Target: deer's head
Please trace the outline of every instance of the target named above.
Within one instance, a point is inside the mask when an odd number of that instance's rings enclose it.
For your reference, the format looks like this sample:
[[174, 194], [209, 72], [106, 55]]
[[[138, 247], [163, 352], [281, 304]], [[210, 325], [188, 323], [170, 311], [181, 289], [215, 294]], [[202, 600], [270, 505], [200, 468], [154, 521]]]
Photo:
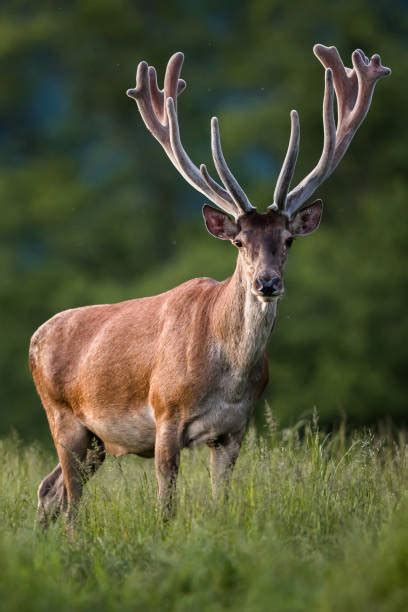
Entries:
[[[210, 199], [221, 211], [205, 204], [203, 211], [206, 226], [210, 233], [219, 238], [231, 241], [238, 249], [243, 268], [251, 283], [251, 291], [261, 300], [276, 299], [283, 291], [282, 270], [293, 238], [310, 234], [319, 226], [323, 206], [320, 199], [307, 207], [307, 202], [317, 188], [334, 170], [345, 153], [355, 133], [367, 114], [377, 80], [391, 73], [390, 69], [382, 66], [380, 56], [376, 53], [369, 60], [359, 48], [352, 55], [353, 69], [345, 67], [335, 47], [315, 45], [314, 53], [326, 69], [323, 103], [323, 123], [324, 139], [321, 157], [314, 169], [295, 187], [289, 191], [299, 151], [300, 131], [298, 113], [291, 111], [291, 133], [287, 152], [276, 185], [273, 202], [264, 214], [257, 212], [227, 165], [222, 152], [218, 120], [214, 117], [211, 122], [211, 147], [214, 164], [222, 184], [213, 179], [204, 164], [197, 168], [181, 144], [177, 112], [177, 98], [187, 85], [180, 77], [184, 56], [180, 52], [173, 55], [167, 65], [163, 89], [158, 89], [156, 69], [145, 62], [139, 64], [136, 77], [136, 87], [127, 91], [128, 96], [134, 98], [147, 128], [159, 142], [178, 171], [192, 186]], [[337, 102], [337, 126], [334, 113], [334, 98]]]
[[243, 215], [234, 221], [228, 215], [205, 204], [203, 211], [206, 227], [212, 235], [224, 240], [229, 240], [238, 250], [243, 268], [250, 283], [252, 293], [262, 301], [270, 301], [283, 295], [284, 290], [283, 277], [283, 269], [290, 248], [294, 238], [312, 233], [319, 225], [322, 212], [322, 200], [317, 200], [308, 208], [298, 212], [293, 219], [289, 219], [275, 211], [271, 210], [264, 214], [254, 211]]

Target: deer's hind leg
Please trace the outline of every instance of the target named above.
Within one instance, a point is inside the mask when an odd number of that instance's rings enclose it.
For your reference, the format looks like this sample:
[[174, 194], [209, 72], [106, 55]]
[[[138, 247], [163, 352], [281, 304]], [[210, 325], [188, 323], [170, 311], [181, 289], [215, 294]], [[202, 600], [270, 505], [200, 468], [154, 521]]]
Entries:
[[52, 413], [49, 409], [51, 405], [47, 403], [46, 410], [60, 464], [41, 482], [38, 492], [38, 521], [45, 527], [61, 513], [65, 514], [70, 522], [74, 519], [82, 493], [83, 485], [102, 463], [105, 457], [105, 451], [103, 443], [83, 425], [66, 405], [52, 405]]
[[58, 463], [54, 470], [42, 480], [39, 486], [38, 491], [37, 522], [43, 527], [46, 527], [59, 516], [59, 515], [66, 507], [66, 491], [63, 480], [61, 465]]

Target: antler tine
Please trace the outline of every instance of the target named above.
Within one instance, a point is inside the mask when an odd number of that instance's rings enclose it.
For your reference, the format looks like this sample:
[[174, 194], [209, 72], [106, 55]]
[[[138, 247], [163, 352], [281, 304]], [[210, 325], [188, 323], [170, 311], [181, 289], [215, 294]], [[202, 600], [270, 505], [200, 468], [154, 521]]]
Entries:
[[[167, 121], [167, 117], [164, 104], [165, 96], [164, 90], [161, 90], [158, 86], [156, 69], [152, 66], [148, 66], [148, 72], [150, 81], [150, 85], [151, 95], [154, 111], [160, 118], [163, 124]], [[175, 101], [176, 101], [178, 96], [184, 91], [186, 87], [186, 83], [184, 79], [178, 78], [177, 91]]]
[[302, 203], [308, 199], [316, 189], [324, 180], [330, 171], [330, 167], [335, 153], [336, 141], [336, 126], [334, 116], [334, 99], [333, 76], [331, 69], [327, 69], [325, 73], [325, 89], [323, 101], [323, 119], [324, 141], [322, 153], [318, 163], [314, 169], [300, 182], [296, 188], [289, 193], [285, 205], [285, 209], [290, 217], [296, 211], [298, 199], [302, 199]]
[[337, 100], [337, 117], [338, 123], [341, 123], [344, 115], [347, 111], [354, 106], [355, 100], [348, 93], [350, 80], [357, 80], [353, 72], [344, 66], [338, 51], [336, 47], [326, 47], [320, 44], [316, 44], [313, 48], [313, 52], [326, 69], [331, 69], [333, 74], [333, 82]]
[[[313, 50], [316, 56], [326, 69], [326, 81], [323, 108], [324, 138], [324, 145], [322, 155], [317, 165], [287, 196], [284, 210], [290, 217], [299, 210], [316, 189], [335, 169], [347, 150], [357, 130], [366, 116], [370, 106], [375, 85], [379, 79], [390, 74], [391, 70], [381, 64], [380, 56], [376, 54], [369, 60], [360, 49], [355, 50], [352, 55], [353, 69], [345, 67], [335, 47], [326, 47], [322, 45], [315, 45]], [[338, 116], [336, 129], [333, 108], [333, 85], [337, 100]]]
[[218, 173], [224, 184], [226, 189], [233, 200], [236, 204], [243, 212], [247, 213], [255, 210], [249, 201], [245, 193], [238, 183], [228, 166], [226, 162], [222, 151], [218, 119], [214, 116], [211, 121], [211, 146], [214, 163]]
[[221, 198], [225, 198], [225, 192], [232, 202], [231, 196], [229, 196], [228, 192], [224, 189], [211, 177], [205, 164], [200, 164], [200, 171], [203, 178], [211, 189], [217, 193]]
[[295, 169], [300, 145], [300, 130], [299, 117], [296, 110], [292, 110], [290, 114], [291, 122], [291, 133], [287, 151], [275, 188], [273, 204], [268, 207], [268, 209], [284, 211], [285, 208], [286, 198]]
[[[127, 95], [135, 100], [137, 104], [143, 120], [146, 126], [152, 134], [161, 144], [167, 141], [167, 135], [166, 130], [158, 118], [152, 105], [152, 99], [150, 85], [151, 81], [148, 74], [148, 64], [143, 60], [138, 66], [136, 76], [136, 87], [127, 90]], [[158, 100], [157, 94], [154, 99]]]
[[[202, 174], [193, 163], [187, 154], [181, 142], [179, 128], [176, 111], [173, 98], [167, 98], [167, 109], [170, 133], [171, 148], [175, 158], [176, 166], [186, 181], [202, 193], [207, 196], [216, 204], [229, 213], [237, 217], [237, 209], [227, 191], [212, 179], [210, 185], [205, 179]], [[213, 184], [217, 185], [216, 189], [213, 188]]]
[[353, 68], [357, 77], [358, 87], [358, 91], [354, 108], [350, 115], [349, 121], [344, 121], [345, 125], [341, 125], [342, 129], [342, 133], [344, 144], [341, 148], [340, 143], [336, 154], [336, 158], [335, 162], [338, 163], [346, 151], [351, 138], [348, 140], [345, 133], [347, 130], [354, 130], [353, 135], [360, 125], [366, 116], [370, 107], [375, 87], [379, 79], [389, 75], [391, 71], [388, 67], [382, 66], [381, 59], [379, 54], [374, 54], [369, 60], [361, 50], [355, 50], [352, 55]]
[[159, 87], [157, 81], [157, 74], [155, 68], [143, 62], [139, 64], [137, 72], [136, 88], [127, 90], [127, 95], [136, 101], [143, 120], [149, 130], [162, 146], [170, 160], [183, 177], [196, 189], [205, 195], [214, 203], [222, 209], [237, 218], [240, 214], [254, 210], [247, 197], [230, 171], [222, 154], [220, 142], [217, 146], [213, 161], [218, 160], [216, 166], [225, 187], [217, 183], [209, 174], [204, 164], [199, 169], [192, 161], [181, 144], [177, 113], [177, 96], [186, 88], [186, 82], [179, 77], [185, 56], [179, 52], [170, 57], [166, 70], [163, 91]]
[[184, 55], [182, 52], [178, 52], [173, 54], [168, 62], [165, 73], [164, 82], [164, 99], [172, 98], [174, 102], [175, 108], [177, 111], [177, 100], [179, 79], [183, 63], [184, 63]]
[[151, 98], [155, 115], [159, 117], [162, 124], [164, 124], [166, 117], [164, 110], [164, 92], [159, 88], [157, 78], [157, 74], [155, 68], [152, 66], [148, 66], [148, 74], [150, 86]]

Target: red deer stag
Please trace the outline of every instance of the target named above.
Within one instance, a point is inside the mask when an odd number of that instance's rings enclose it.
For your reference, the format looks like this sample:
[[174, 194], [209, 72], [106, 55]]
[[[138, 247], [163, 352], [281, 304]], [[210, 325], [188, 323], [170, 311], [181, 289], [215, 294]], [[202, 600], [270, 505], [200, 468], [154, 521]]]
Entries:
[[[117, 456], [130, 453], [155, 458], [159, 504], [165, 516], [172, 512], [180, 450], [202, 442], [210, 447], [213, 492], [226, 483], [236, 460], [254, 403], [264, 390], [268, 379], [266, 348], [276, 318], [278, 302], [284, 291], [282, 272], [293, 238], [310, 234], [320, 225], [323, 204], [320, 200], [303, 207], [321, 183], [334, 171], [367, 113], [377, 80], [391, 73], [376, 54], [369, 60], [360, 49], [352, 53], [353, 69], [344, 66], [336, 48], [315, 45], [314, 53], [326, 69], [323, 108], [323, 150], [316, 167], [295, 187], [289, 191], [299, 150], [299, 121], [297, 111], [291, 111], [291, 132], [287, 153], [278, 178], [273, 201], [264, 213], [257, 212], [227, 165], [223, 155], [217, 118], [211, 120], [211, 150], [220, 183], [211, 177], [205, 165], [195, 166], [183, 147], [180, 136], [176, 100], [187, 84], [180, 77], [184, 54], [176, 52], [168, 62], [162, 91], [158, 86], [155, 68], [142, 61], [137, 68], [136, 87], [126, 93], [136, 101], [142, 119], [183, 178], [218, 207], [203, 206], [203, 217], [210, 235], [229, 241], [237, 248], [237, 265], [231, 277], [220, 283], [206, 277], [190, 280], [164, 294], [112, 304], [90, 306], [63, 311], [42, 325], [33, 336], [30, 348], [30, 364], [35, 384], [44, 406], [59, 460], [57, 467], [39, 485], [39, 521], [46, 523], [62, 512], [70, 519], [74, 518], [85, 480], [101, 465], [106, 452]], [[337, 126], [334, 113], [334, 96], [337, 100]]]

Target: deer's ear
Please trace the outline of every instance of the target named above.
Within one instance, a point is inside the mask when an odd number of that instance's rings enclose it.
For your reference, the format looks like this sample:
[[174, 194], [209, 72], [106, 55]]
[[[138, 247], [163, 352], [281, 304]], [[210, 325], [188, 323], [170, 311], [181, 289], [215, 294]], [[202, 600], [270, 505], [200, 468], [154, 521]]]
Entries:
[[308, 207], [298, 212], [290, 223], [289, 226], [289, 230], [293, 236], [305, 236], [310, 234], [316, 230], [319, 226], [321, 221], [323, 208], [322, 200], [319, 199], [314, 202]]
[[231, 220], [228, 215], [206, 204], [203, 207], [202, 211], [206, 227], [210, 234], [223, 240], [233, 240], [240, 230], [238, 224]]

